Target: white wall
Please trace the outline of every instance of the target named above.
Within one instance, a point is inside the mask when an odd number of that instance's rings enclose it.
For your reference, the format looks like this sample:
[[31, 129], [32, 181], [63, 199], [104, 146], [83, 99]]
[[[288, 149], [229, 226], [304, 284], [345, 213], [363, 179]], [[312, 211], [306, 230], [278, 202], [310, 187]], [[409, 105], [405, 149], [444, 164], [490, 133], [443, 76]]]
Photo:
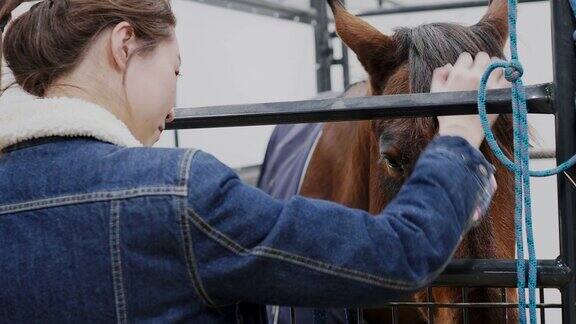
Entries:
[[[313, 28], [308, 25], [232, 11], [188, 1], [179, 0], [173, 3], [179, 22], [177, 28], [183, 58], [182, 77], [179, 84], [178, 99], [178, 107], [196, 107], [200, 106], [296, 100], [312, 97], [316, 90]], [[233, 167], [261, 163], [269, 136], [273, 127], [269, 126], [218, 129], [188, 130], [180, 132], [180, 146], [193, 146], [213, 153], [223, 161]], [[161, 145], [172, 144], [172, 134], [167, 134]]]

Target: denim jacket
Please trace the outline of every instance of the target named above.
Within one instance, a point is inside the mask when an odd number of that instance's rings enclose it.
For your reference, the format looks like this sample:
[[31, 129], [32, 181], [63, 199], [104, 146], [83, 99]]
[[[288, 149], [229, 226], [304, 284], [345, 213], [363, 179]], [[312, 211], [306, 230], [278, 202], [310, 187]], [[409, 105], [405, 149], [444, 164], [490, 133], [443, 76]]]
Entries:
[[434, 140], [421, 156], [413, 173], [399, 194], [379, 216], [333, 203], [296, 196], [286, 201], [275, 200], [257, 189], [241, 182], [234, 172], [207, 153], [190, 149], [143, 148], [124, 124], [105, 109], [77, 99], [37, 99], [0, 108], [0, 322], [41, 323], [120, 322], [260, 323], [265, 321], [264, 304], [322, 307], [376, 306], [420, 289], [428, 284], [443, 270], [479, 208], [485, 210], [493, 192], [489, 182], [494, 170], [480, 153], [460, 138], [444, 137]]

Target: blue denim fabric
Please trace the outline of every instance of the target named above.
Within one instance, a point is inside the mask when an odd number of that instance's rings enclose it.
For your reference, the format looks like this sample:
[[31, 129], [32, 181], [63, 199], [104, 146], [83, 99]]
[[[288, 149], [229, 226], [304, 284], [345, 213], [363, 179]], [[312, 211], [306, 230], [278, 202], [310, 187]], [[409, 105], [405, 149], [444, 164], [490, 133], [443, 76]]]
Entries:
[[[254, 187], [243, 184], [232, 170], [205, 152], [182, 149], [125, 148], [86, 138], [60, 139], [0, 154], [0, 322], [123, 322], [256, 323], [266, 321], [263, 307], [254, 304], [336, 307], [373, 306], [415, 291], [428, 284], [444, 268], [462, 236], [472, 224], [471, 217], [493, 170], [478, 151], [459, 138], [439, 138], [423, 153], [412, 175], [397, 197], [382, 214], [377, 217], [330, 202], [294, 197], [286, 201], [275, 200]], [[489, 171], [479, 172], [480, 165]]]

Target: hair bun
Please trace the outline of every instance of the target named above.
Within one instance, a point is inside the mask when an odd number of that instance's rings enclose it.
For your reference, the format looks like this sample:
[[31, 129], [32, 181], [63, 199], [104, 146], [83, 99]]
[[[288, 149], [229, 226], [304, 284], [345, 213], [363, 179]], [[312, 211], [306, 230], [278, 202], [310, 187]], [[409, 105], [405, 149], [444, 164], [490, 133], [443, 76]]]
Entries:
[[11, 18], [11, 15], [12, 11], [16, 9], [21, 3], [35, 1], [33, 0], [0, 0], [0, 31], [3, 32], [6, 26]]

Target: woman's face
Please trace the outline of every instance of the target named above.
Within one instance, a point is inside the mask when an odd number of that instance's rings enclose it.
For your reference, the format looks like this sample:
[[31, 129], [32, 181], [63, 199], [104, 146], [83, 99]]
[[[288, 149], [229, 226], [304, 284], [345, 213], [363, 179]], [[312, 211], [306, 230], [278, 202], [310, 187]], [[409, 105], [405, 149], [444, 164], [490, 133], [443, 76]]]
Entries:
[[178, 43], [175, 36], [169, 40], [162, 42], [153, 50], [147, 53], [134, 55], [131, 59], [125, 74], [125, 84], [130, 116], [133, 135], [145, 145], [150, 146], [156, 142], [165, 128], [165, 124], [172, 121], [174, 116], [173, 108], [176, 102], [176, 88], [181, 62]]

